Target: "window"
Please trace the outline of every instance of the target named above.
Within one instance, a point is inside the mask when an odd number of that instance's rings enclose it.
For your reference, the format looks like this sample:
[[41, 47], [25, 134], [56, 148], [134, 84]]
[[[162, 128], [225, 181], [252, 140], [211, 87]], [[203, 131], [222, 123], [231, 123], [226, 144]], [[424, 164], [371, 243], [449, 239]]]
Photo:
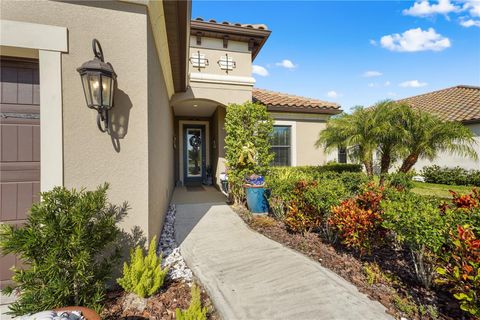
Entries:
[[338, 149], [338, 162], [341, 163], [347, 163], [347, 151], [345, 147], [341, 147], [339, 148]]
[[272, 145], [272, 150], [275, 155], [272, 165], [277, 166], [291, 166], [291, 126], [278, 126], [274, 126]]

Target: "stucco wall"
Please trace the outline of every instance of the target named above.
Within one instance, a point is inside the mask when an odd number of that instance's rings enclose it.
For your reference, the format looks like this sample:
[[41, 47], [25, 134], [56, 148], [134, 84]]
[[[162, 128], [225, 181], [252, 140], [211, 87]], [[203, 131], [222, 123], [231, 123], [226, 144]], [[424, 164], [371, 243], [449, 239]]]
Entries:
[[296, 155], [296, 166], [317, 165], [323, 165], [328, 161], [327, 156], [323, 149], [324, 148], [316, 148], [315, 143], [317, 140], [320, 132], [326, 128], [326, 122], [329, 118], [329, 115], [321, 114], [289, 113], [272, 112], [271, 115], [276, 121], [290, 122], [295, 124], [295, 145], [294, 147]]
[[149, 197], [148, 201], [149, 207], [149, 236], [159, 235], [163, 227], [164, 217], [173, 191], [174, 183], [174, 150], [173, 146], [174, 126], [174, 118], [172, 108], [170, 107], [167, 90], [153, 37], [151, 28], [149, 25], [147, 38], [148, 54], [148, 153], [148, 165]]
[[[429, 166], [434, 164], [438, 165], [442, 167], [454, 167], [458, 166], [467, 169], [473, 169], [480, 170], [480, 160], [476, 161], [468, 158], [462, 157], [448, 153], [443, 152], [433, 161], [423, 159], [419, 160], [414, 167], [415, 170], [419, 171], [425, 166]], [[470, 124], [465, 126], [471, 129], [475, 137], [476, 143], [475, 150], [480, 158], [480, 122], [475, 124]]]
[[226, 70], [222, 70], [218, 62], [222, 56], [228, 55], [235, 62], [236, 66], [233, 70], [228, 71], [228, 75], [237, 76], [251, 76], [252, 64], [251, 59], [251, 53], [248, 49], [248, 42], [228, 41], [228, 48], [223, 48], [223, 40], [211, 38], [202, 37], [202, 45], [196, 45], [196, 37], [191, 35], [190, 42], [190, 56], [198, 51], [206, 57], [209, 63], [205, 68], [195, 68], [189, 59], [189, 72], [197, 72], [222, 75], [226, 75], [227, 74]]
[[[149, 222], [156, 223], [160, 221], [161, 210], [167, 206], [170, 190], [166, 187], [153, 192], [148, 188], [158, 188], [157, 182], [148, 178], [151, 173], [154, 180], [159, 177], [169, 177], [161, 182], [167, 185], [172, 185], [167, 168], [171, 169], [172, 159], [168, 158], [167, 148], [171, 146], [169, 132], [172, 128], [172, 123], [160, 68], [152, 51], [151, 37], [147, 32], [149, 24], [145, 6], [136, 5], [119, 2], [69, 3], [49, 1], [28, 2], [10, 1], [1, 1], [1, 18], [5, 19], [68, 27], [68, 54], [62, 54], [63, 119], [64, 141], [64, 185], [69, 188], [85, 187], [91, 189], [106, 181], [110, 183], [109, 198], [112, 203], [129, 202], [131, 209], [122, 226], [127, 230], [138, 225], [148, 237], [157, 232], [161, 226], [149, 226]], [[118, 89], [115, 95], [115, 106], [111, 111], [112, 135], [100, 132], [96, 125], [96, 112], [87, 108], [81, 83], [76, 68], [86, 61], [92, 59], [91, 40], [96, 37], [101, 43], [106, 60], [111, 62], [118, 76]], [[161, 128], [152, 128], [148, 120], [149, 114], [160, 121]], [[163, 108], [166, 116], [160, 117], [157, 108]], [[155, 163], [158, 168], [149, 168], [149, 163]], [[152, 143], [158, 144], [158, 153]], [[149, 149], [154, 153], [149, 158]], [[149, 85], [156, 86], [149, 91]], [[149, 208], [149, 201], [155, 199]], [[159, 157], [162, 151], [165, 158]]]

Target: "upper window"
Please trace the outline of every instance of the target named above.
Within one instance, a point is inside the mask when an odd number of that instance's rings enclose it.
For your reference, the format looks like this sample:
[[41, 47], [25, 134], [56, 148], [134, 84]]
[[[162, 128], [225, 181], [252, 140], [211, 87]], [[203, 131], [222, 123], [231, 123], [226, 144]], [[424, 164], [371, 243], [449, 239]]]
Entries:
[[275, 125], [273, 130], [272, 149], [275, 155], [273, 162], [273, 166], [291, 166], [291, 126], [279, 126]]

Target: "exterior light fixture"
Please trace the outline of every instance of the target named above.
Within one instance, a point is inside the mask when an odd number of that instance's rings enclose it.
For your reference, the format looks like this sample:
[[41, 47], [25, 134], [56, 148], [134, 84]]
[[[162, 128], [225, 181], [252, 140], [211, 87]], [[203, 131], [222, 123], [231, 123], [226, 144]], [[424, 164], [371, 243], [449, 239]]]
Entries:
[[108, 112], [113, 106], [113, 101], [115, 85], [117, 76], [111, 64], [107, 62], [105, 63], [102, 49], [98, 39], [92, 39], [92, 48], [94, 55], [94, 59], [83, 63], [77, 70], [80, 74], [82, 83], [87, 105], [89, 108], [97, 110], [97, 125], [101, 132], [105, 132], [109, 130], [108, 121], [109, 123]]

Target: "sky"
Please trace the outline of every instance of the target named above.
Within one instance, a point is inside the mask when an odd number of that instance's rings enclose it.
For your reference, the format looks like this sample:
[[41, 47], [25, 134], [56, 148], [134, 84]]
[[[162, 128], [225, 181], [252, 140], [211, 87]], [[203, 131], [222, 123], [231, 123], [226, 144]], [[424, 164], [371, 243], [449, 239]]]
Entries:
[[480, 86], [480, 0], [400, 1], [210, 1], [192, 0], [192, 18], [214, 19], [218, 22], [224, 21], [257, 24], [265, 24], [272, 33], [253, 63], [253, 71], [257, 87], [339, 103], [346, 112], [359, 105], [368, 106], [385, 99], [398, 99], [462, 84]]

